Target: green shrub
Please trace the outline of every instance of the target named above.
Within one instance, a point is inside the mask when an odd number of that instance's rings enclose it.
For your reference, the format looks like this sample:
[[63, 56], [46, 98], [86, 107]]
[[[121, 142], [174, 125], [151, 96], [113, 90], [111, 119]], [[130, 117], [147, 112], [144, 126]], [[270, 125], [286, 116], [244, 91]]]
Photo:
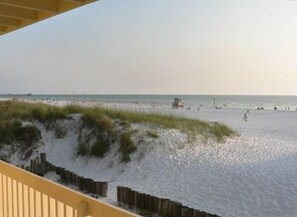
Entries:
[[100, 126], [99, 121], [98, 121], [101, 115], [99, 112], [94, 109], [87, 109], [83, 111], [82, 121], [83, 121], [84, 126], [88, 127], [89, 128], [100, 128]]
[[10, 120], [15, 118], [19, 118], [26, 119], [30, 117], [30, 115], [31, 107], [29, 103], [25, 103], [13, 101], [1, 101], [0, 104], [0, 120]]
[[37, 104], [32, 106], [31, 114], [31, 118], [35, 120], [37, 120], [47, 125], [47, 128], [49, 128], [52, 123], [60, 119], [66, 119], [68, 114], [67, 110], [63, 108]]
[[109, 133], [111, 133], [113, 131], [114, 127], [114, 125], [112, 121], [108, 116], [103, 113], [101, 113], [99, 109], [97, 110], [91, 109], [93, 110], [85, 110], [87, 111], [83, 112], [83, 116], [82, 118], [84, 125], [90, 128], [95, 128], [99, 130], [100, 131], [106, 131]]
[[47, 110], [43, 107], [35, 107], [34, 109], [33, 107], [31, 114], [32, 112], [32, 118], [36, 120], [39, 120], [41, 122], [45, 122], [46, 118], [46, 114]]
[[88, 154], [89, 150], [89, 149], [86, 144], [82, 143], [80, 143], [78, 144], [77, 153], [78, 157], [79, 155], [84, 156], [86, 156]]
[[13, 121], [6, 120], [2, 120], [0, 123], [0, 143], [3, 144], [11, 144], [14, 140], [13, 129], [15, 125], [15, 122]]
[[68, 105], [65, 107], [65, 111], [70, 114], [83, 113], [83, 109], [84, 110], [81, 106], [75, 105]]
[[68, 114], [67, 114], [66, 110], [62, 109], [64, 108], [56, 107], [51, 107], [47, 110], [46, 115], [46, 121], [49, 122], [53, 122], [60, 119], [66, 119]]
[[[39, 129], [37, 127], [33, 126], [28, 126], [22, 127], [21, 125], [17, 124], [15, 124], [13, 129], [13, 133], [15, 140], [25, 145], [25, 146], [29, 146], [35, 143], [41, 138], [41, 134]], [[17, 123], [19, 122], [14, 122]]]
[[102, 115], [99, 120], [99, 125], [102, 130], [107, 132], [108, 133], [112, 133], [114, 129], [114, 125], [111, 119], [106, 115]]
[[225, 125], [224, 125], [216, 122], [215, 121], [210, 129], [210, 133], [214, 135], [216, 138], [218, 142], [222, 142], [224, 139], [224, 137], [227, 137], [235, 134], [235, 133], [232, 129]]
[[27, 147], [37, 142], [41, 138], [41, 134], [38, 128], [34, 126], [27, 126], [23, 127], [19, 121], [9, 121], [5, 120], [7, 121], [1, 121], [0, 124], [0, 143], [5, 144], [10, 144], [14, 142], [14, 141], [18, 142]]
[[101, 109], [96, 109], [92, 108], [94, 109], [88, 109], [84, 110], [82, 118], [83, 124], [85, 126], [93, 130], [92, 132], [97, 135], [97, 140], [92, 146], [90, 150], [90, 154], [97, 157], [103, 157], [105, 153], [109, 150], [110, 145], [110, 141], [115, 139], [114, 138], [113, 132], [114, 130], [114, 125], [111, 119], [106, 115], [99, 110]]
[[122, 134], [120, 140], [120, 148], [122, 155], [122, 159], [125, 163], [126, 162], [130, 161], [130, 154], [134, 152], [137, 149], [134, 143], [131, 138], [132, 134], [131, 132], [127, 132], [127, 133]]
[[100, 137], [92, 146], [91, 149], [91, 155], [98, 157], [104, 157], [104, 154], [109, 150], [110, 146], [110, 142], [106, 139]]

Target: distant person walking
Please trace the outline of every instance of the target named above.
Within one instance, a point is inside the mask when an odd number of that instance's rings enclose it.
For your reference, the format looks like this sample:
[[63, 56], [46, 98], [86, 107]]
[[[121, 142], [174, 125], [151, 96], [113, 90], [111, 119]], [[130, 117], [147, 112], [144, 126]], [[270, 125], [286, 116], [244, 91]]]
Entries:
[[248, 121], [247, 113], [245, 113], [243, 119], [245, 122]]

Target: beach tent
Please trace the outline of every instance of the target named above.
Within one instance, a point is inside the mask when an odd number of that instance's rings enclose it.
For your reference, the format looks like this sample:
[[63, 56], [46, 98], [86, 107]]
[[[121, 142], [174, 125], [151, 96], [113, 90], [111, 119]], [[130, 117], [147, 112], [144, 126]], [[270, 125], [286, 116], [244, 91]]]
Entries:
[[0, 0], [0, 36], [7, 33], [43, 20], [62, 13], [79, 7], [95, 1], [97, 0]]

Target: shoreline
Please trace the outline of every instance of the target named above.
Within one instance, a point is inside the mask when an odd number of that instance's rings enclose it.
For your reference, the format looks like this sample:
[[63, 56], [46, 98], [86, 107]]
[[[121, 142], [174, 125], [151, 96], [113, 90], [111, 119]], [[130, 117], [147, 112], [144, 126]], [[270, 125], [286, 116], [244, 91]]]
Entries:
[[[250, 96], [224, 95], [220, 96], [204, 95], [184, 95], [182, 99], [186, 108], [199, 109], [207, 108], [226, 109], [235, 109], [258, 110], [264, 110], [293, 111], [297, 111], [297, 96]], [[15, 96], [11, 95], [0, 95], [0, 99], [5, 99], [10, 100], [14, 99], [24, 101], [54, 102], [56, 104], [62, 104], [66, 102], [70, 103], [91, 104], [104, 104], [119, 105], [123, 104], [138, 105], [149, 108], [171, 108], [174, 95], [64, 95], [34, 95], [33, 96], [19, 95]], [[257, 97], [270, 97], [268, 98], [259, 98]]]

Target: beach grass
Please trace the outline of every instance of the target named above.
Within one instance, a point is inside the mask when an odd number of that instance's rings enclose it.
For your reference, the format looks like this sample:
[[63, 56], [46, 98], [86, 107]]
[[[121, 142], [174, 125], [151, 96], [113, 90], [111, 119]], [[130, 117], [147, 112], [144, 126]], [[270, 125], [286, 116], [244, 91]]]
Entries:
[[236, 134], [236, 132], [229, 127], [223, 124], [215, 122], [210, 122], [193, 119], [189, 119], [181, 117], [177, 117], [172, 115], [156, 114], [143, 113], [139, 112], [126, 111], [115, 109], [109, 109], [96, 107], [88, 108], [75, 105], [71, 105], [64, 107], [59, 107], [35, 103], [30, 103], [15, 101], [4, 101], [0, 103], [0, 121], [17, 119], [28, 120], [37, 120], [45, 124], [49, 124], [59, 119], [67, 118], [69, 114], [80, 113], [83, 115], [83, 122], [89, 127], [93, 127], [110, 132], [112, 132], [114, 128], [112, 120], [118, 119], [128, 124], [133, 123], [145, 123], [154, 125], [165, 128], [174, 129], [178, 129], [184, 132], [189, 132], [192, 134], [212, 135], [218, 142], [223, 141], [223, 137], [228, 137]]
[[[134, 123], [143, 123], [152, 125], [158, 128], [177, 129], [188, 135], [190, 139], [194, 139], [201, 135], [207, 138], [212, 138], [219, 142], [223, 142], [225, 138], [237, 134], [232, 129], [225, 125], [220, 123], [203, 121], [194, 119], [190, 119], [169, 115], [144, 113], [94, 107], [88, 108], [75, 105], [71, 105], [63, 107], [52, 106], [39, 103], [30, 103], [15, 101], [0, 101], [0, 145], [5, 144], [10, 144], [14, 142], [21, 142], [25, 148], [37, 142], [40, 138], [40, 134], [39, 129], [35, 126], [22, 126], [21, 121], [38, 121], [42, 123], [49, 129], [55, 121], [70, 118], [70, 114], [80, 113], [82, 116], [82, 124], [89, 129], [93, 129], [97, 137], [97, 141], [93, 145], [89, 146], [86, 141], [78, 144], [77, 155], [89, 155], [99, 157], [103, 157], [105, 153], [109, 150], [110, 145], [115, 137], [115, 120], [118, 120], [126, 126], [130, 126]], [[120, 149], [123, 161], [129, 161], [131, 153], [135, 151], [136, 147], [131, 138], [132, 132], [123, 132], [119, 135]], [[157, 132], [148, 132], [149, 136], [153, 138], [158, 138]], [[66, 132], [57, 132], [58, 137], [63, 137]]]
[[134, 152], [137, 148], [133, 141], [132, 140], [131, 135], [132, 137], [132, 132], [125, 132], [125, 133], [121, 135], [120, 142], [120, 150], [122, 154], [122, 159], [125, 163], [126, 162], [130, 161], [130, 154]]

